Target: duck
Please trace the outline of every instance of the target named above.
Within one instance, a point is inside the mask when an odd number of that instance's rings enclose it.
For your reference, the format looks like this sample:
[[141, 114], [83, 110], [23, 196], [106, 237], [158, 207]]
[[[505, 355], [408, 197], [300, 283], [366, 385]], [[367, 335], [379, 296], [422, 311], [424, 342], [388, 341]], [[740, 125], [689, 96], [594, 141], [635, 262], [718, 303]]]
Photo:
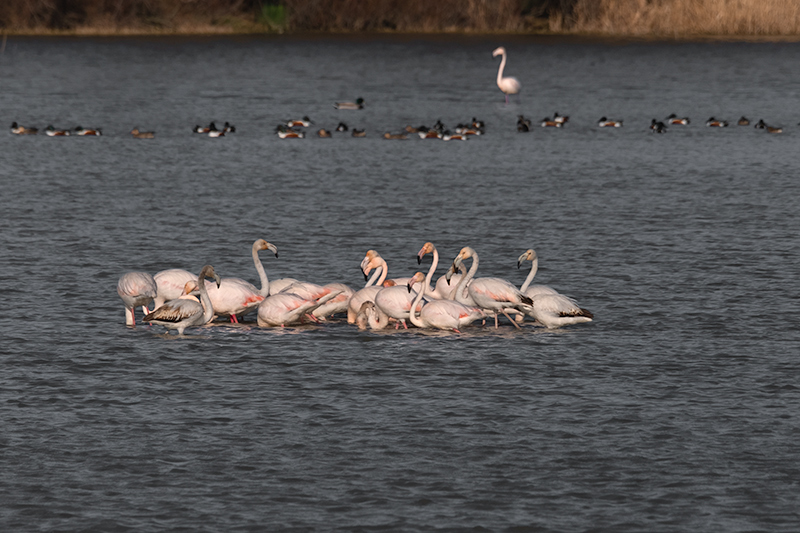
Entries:
[[81, 126], [77, 126], [74, 130], [76, 135], [81, 136], [101, 136], [101, 130], [97, 128], [92, 129], [88, 128], [82, 128]]
[[336, 131], [339, 132], [347, 132], [349, 128], [348, 127], [346, 123], [340, 122], [336, 128]]
[[623, 126], [623, 120], [615, 120], [609, 119], [604, 116], [599, 119], [598, 124], [599, 127], [611, 127], [618, 128]]
[[406, 125], [404, 129], [407, 133], [417, 133], [428, 130], [428, 128], [423, 125], [422, 125], [418, 127], [414, 127], [410, 125]]
[[317, 133], [320, 138], [330, 138], [331, 136], [331, 132], [323, 128], [317, 131]]
[[517, 122], [517, 132], [529, 132], [531, 127], [531, 121], [523, 116], [519, 114]]
[[352, 137], [366, 137], [366, 130], [364, 129], [358, 130], [360, 129], [354, 128], [352, 130]]
[[472, 127], [479, 130], [484, 130], [485, 128], [485, 122], [474, 117], [472, 119]]
[[137, 128], [134, 128], [130, 133], [134, 138], [145, 139], [150, 139], [154, 138], [155, 133], [151, 131], [141, 131]]
[[405, 140], [408, 138], [407, 135], [402, 133], [398, 134], [394, 134], [387, 132], [383, 134], [383, 138], [389, 140]]
[[38, 129], [31, 127], [25, 127], [17, 124], [17, 122], [13, 122], [11, 126], [11, 133], [19, 135], [34, 135], [38, 133]]
[[217, 130], [216, 129], [214, 122], [210, 122], [209, 126], [204, 127], [197, 125], [191, 130], [195, 133], [199, 133], [206, 134], [213, 129], [213, 130]]
[[220, 137], [225, 136], [225, 131], [223, 130], [217, 130], [215, 127], [214, 129], [210, 129], [208, 132], [208, 136], [212, 138], [216, 138]]
[[767, 132], [770, 133], [782, 133], [783, 131], [784, 130], [780, 127], [774, 127], [767, 125], [766, 128]]
[[337, 102], [333, 105], [335, 109], [346, 110], [356, 110], [363, 109], [364, 105], [364, 99], [360, 97], [354, 102]]
[[59, 130], [55, 129], [52, 125], [48, 125], [45, 131], [48, 136], [69, 136], [70, 132], [67, 130]]
[[236, 128], [228, 122], [226, 121], [224, 125], [223, 130], [225, 133], [234, 133], [236, 132]]
[[655, 119], [653, 119], [653, 123], [651, 123], [650, 129], [655, 133], [661, 134], [667, 132], [667, 127], [663, 122], [659, 121], [655, 121]]
[[441, 121], [440, 119], [437, 119], [436, 123], [433, 125], [432, 129], [439, 132], [439, 133], [443, 133], [447, 128], [446, 127]]
[[449, 130], [445, 130], [445, 131], [442, 135], [441, 139], [444, 141], [457, 140], [466, 141], [468, 138], [465, 134], [453, 133]]
[[418, 132], [419, 137], [422, 139], [442, 139], [443, 134], [436, 130], [432, 129], [425, 128], [424, 130], [420, 129]]
[[738, 120], [737, 125], [740, 126], [746, 126], [750, 124], [750, 121], [744, 116], [743, 116]]
[[303, 119], [290, 120], [286, 122], [286, 126], [291, 127], [307, 127], [314, 123], [309, 119], [308, 115], [301, 118]]
[[766, 129], [767, 127], [766, 123], [762, 120], [764, 119], [759, 119], [759, 120], [754, 126], [754, 128], [759, 129]]
[[548, 117], [547, 117], [542, 120], [541, 125], [543, 127], [561, 127], [563, 123], [552, 120]]
[[672, 125], [686, 125], [690, 124], [690, 119], [687, 117], [680, 118], [672, 112], [666, 119], [667, 124]]
[[555, 112], [554, 115], [553, 120], [558, 123], [563, 124], [564, 124], [569, 120], [569, 116], [562, 116], [557, 112]]
[[713, 117], [710, 117], [706, 123], [706, 126], [711, 127], [726, 127], [728, 126], [728, 122], [723, 120], [718, 120]]
[[276, 127], [276, 133], [281, 139], [292, 138], [304, 138], [306, 133], [297, 131], [287, 128], [285, 125], [281, 124]]

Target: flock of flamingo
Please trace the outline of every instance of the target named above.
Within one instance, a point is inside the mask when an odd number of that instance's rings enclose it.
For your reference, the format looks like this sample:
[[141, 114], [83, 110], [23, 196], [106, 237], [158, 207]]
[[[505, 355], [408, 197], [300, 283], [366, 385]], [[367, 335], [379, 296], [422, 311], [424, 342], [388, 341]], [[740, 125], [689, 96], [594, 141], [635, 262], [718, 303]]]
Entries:
[[[258, 253], [267, 249], [278, 258], [278, 247], [260, 238], [252, 244], [251, 255], [262, 285], [260, 289], [242, 278], [220, 278], [212, 266], [206, 264], [197, 275], [182, 269], [168, 269], [151, 276], [148, 272], [127, 272], [119, 278], [117, 291], [125, 306], [126, 325], [136, 327], [135, 309], [140, 306], [144, 313], [144, 322], [163, 326], [182, 335], [187, 328], [205, 326], [217, 317], [236, 323], [247, 314], [257, 313], [257, 324], [262, 327], [281, 327], [324, 322], [346, 312], [348, 323], [355, 324], [362, 330], [379, 330], [392, 327], [408, 329], [408, 322], [419, 328], [450, 330], [460, 333], [463, 328], [478, 320], [494, 319], [495, 328], [499, 328], [499, 316], [504, 316], [517, 330], [526, 317], [532, 318], [535, 325], [552, 328], [593, 321], [592, 313], [580, 307], [576, 301], [547, 286], [530, 285], [538, 269], [538, 255], [530, 248], [517, 258], [517, 267], [530, 260], [531, 268], [523, 284], [518, 288], [507, 279], [475, 276], [479, 265], [479, 255], [470, 247], [464, 247], [454, 259], [448, 270], [432, 285], [440, 254], [431, 242], [425, 243], [416, 256], [419, 265], [427, 254], [433, 255], [427, 273], [417, 272], [410, 277], [388, 279], [388, 263], [376, 250], [368, 250], [359, 266], [366, 281], [365, 286], [357, 291], [342, 283], [317, 284], [288, 277], [270, 281]], [[468, 271], [463, 263], [468, 259], [473, 260]], [[152, 301], [153, 312], [147, 308]]]

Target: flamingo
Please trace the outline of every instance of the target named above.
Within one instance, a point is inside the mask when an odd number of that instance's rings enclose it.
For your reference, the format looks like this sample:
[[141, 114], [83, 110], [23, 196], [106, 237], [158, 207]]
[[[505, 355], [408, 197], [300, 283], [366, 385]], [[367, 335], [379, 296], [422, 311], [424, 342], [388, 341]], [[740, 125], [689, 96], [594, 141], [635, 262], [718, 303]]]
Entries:
[[530, 286], [531, 283], [538, 270], [538, 257], [536, 253], [533, 249], [529, 249], [518, 258], [517, 265], [519, 269], [524, 261], [528, 260], [531, 261], [531, 269], [524, 283], [520, 288], [520, 291], [532, 299], [536, 296], [542, 294], [559, 294], [556, 290], [544, 285], [536, 285]]
[[[515, 312], [528, 312], [533, 302], [530, 298], [522, 293], [512, 283], [500, 278], [481, 278], [473, 279], [479, 263], [479, 258], [475, 250], [470, 247], [464, 247], [455, 258], [453, 265], [454, 269], [459, 268], [465, 259], [472, 258], [472, 264], [465, 278], [467, 281], [472, 280], [467, 288], [470, 296], [474, 299], [478, 307], [494, 311], [496, 329], [498, 325], [498, 311], [506, 316], [516, 328], [520, 327], [508, 314], [509, 309]], [[461, 284], [465, 283], [463, 278]]]
[[[374, 301], [375, 296], [384, 286], [388, 272], [388, 266], [386, 262], [376, 250], [368, 250], [364, 258], [361, 263], [360, 268], [366, 279], [369, 275], [369, 272], [376, 268], [376, 272], [367, 281], [364, 287], [352, 295], [348, 303], [348, 323], [354, 323], [358, 312], [363, 302], [368, 301]], [[409, 278], [397, 278], [390, 281], [396, 285], [403, 285], [407, 284]]]
[[485, 313], [480, 309], [473, 307], [469, 307], [452, 300], [434, 300], [424, 305], [417, 316], [418, 305], [424, 296], [433, 275], [434, 268], [430, 268], [426, 278], [421, 272], [416, 273], [412, 278], [408, 286], [409, 292], [415, 283], [422, 282], [422, 288], [412, 303], [409, 319], [416, 326], [422, 328], [431, 327], [446, 330], [452, 330], [461, 333], [459, 329], [478, 319], [485, 317]]
[[[450, 285], [450, 281], [445, 278], [445, 276], [441, 276], [437, 281], [435, 289], [427, 287], [425, 292], [428, 299], [447, 299], [452, 291], [453, 289]], [[433, 254], [432, 268], [435, 270], [438, 265], [439, 256], [438, 251], [432, 242], [426, 242], [418, 253], [417, 256], [417, 261], [420, 265], [424, 256], [429, 253]], [[460, 277], [460, 276], [456, 279], [456, 285]]]
[[388, 324], [388, 316], [381, 312], [377, 307], [373, 301], [367, 301], [362, 303], [356, 318], [356, 323], [359, 329], [363, 331], [369, 328], [373, 330], [377, 330], [384, 329]]
[[144, 321], [162, 325], [168, 329], [176, 329], [181, 336], [187, 327], [204, 325], [213, 318], [214, 310], [204, 282], [206, 277], [214, 278], [218, 287], [221, 281], [211, 265], [205, 265], [197, 277], [197, 285], [200, 295], [200, 303], [191, 298], [181, 298], [170, 300], [144, 317]]
[[196, 280], [196, 275], [182, 269], [169, 269], [158, 272], [154, 275], [154, 279], [157, 285], [157, 295], [154, 302], [154, 308], [158, 308], [167, 301], [179, 298], [185, 285], [189, 281]]
[[568, 325], [593, 321], [593, 314], [586, 309], [581, 308], [575, 300], [561, 294], [540, 294], [533, 298], [532, 310], [528, 310], [527, 314], [532, 317], [538, 322], [547, 328], [552, 329]]
[[158, 290], [156, 282], [151, 274], [144, 272], [128, 272], [120, 277], [117, 287], [117, 292], [123, 301], [126, 311], [126, 325], [135, 326], [135, 307], [141, 306], [145, 315], [150, 314], [147, 305], [156, 298]]
[[374, 297], [374, 304], [386, 315], [397, 320], [397, 322], [394, 329], [398, 329], [401, 323], [405, 329], [408, 329], [406, 322], [409, 316], [411, 309], [412, 303], [417, 295], [410, 290], [407, 285], [396, 285], [379, 290]]
[[502, 55], [502, 59], [499, 68], [497, 78], [497, 84], [500, 90], [505, 94], [506, 104], [509, 104], [509, 94], [518, 94], [521, 88], [521, 84], [515, 77], [503, 77], [503, 73], [507, 58], [507, 53], [505, 48], [501, 46], [497, 48], [493, 51], [493, 57], [497, 57], [498, 55]]
[[350, 297], [354, 294], [354, 290], [345, 284], [341, 283], [330, 283], [322, 287], [334, 291], [339, 291], [339, 294], [316, 309], [312, 313], [313, 316], [321, 320], [334, 314], [344, 312], [347, 310]]
[[262, 239], [258, 239], [253, 244], [251, 249], [253, 261], [261, 282], [261, 289], [240, 278], [224, 278], [221, 283], [216, 287], [209, 283], [207, 287], [208, 293], [215, 311], [218, 315], [229, 315], [231, 323], [238, 323], [237, 315], [244, 315], [254, 310], [270, 293], [270, 284], [262, 263], [259, 258], [258, 251], [263, 250], [271, 250], [278, 258], [278, 251], [276, 246]]
[[300, 322], [303, 316], [310, 313], [314, 310], [339, 294], [338, 290], [325, 295], [318, 299], [314, 300], [308, 300], [298, 295], [286, 292], [281, 293], [269, 296], [259, 303], [258, 308], [258, 325], [262, 327], [277, 326], [283, 327]]

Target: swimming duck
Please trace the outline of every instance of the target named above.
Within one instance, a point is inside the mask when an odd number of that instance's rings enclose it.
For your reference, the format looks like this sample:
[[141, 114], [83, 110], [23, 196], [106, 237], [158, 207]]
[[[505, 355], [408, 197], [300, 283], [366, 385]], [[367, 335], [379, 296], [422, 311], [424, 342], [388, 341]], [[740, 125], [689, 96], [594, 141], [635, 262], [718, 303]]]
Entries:
[[706, 126], [711, 127], [726, 127], [728, 126], [728, 122], [723, 120], [718, 120], [713, 117], [710, 117], [706, 123]]
[[299, 132], [288, 128], [283, 124], [279, 124], [276, 129], [276, 133], [281, 139], [292, 138], [305, 138], [305, 132]]
[[623, 126], [623, 121], [619, 120], [620, 121], [609, 119], [604, 116], [599, 119], [598, 124], [599, 127], [613, 127], [618, 128]]
[[17, 122], [13, 122], [11, 126], [11, 133], [19, 135], [34, 135], [38, 133], [38, 128], [28, 128], [17, 124]]
[[781, 127], [772, 127], [767, 125], [766, 128], [767, 132], [770, 133], [782, 133], [783, 131]]
[[341, 122], [340, 122], [336, 128], [336, 131], [339, 132], [344, 132], [348, 131], [348, 127], [345, 123]]
[[131, 132], [132, 136], [136, 138], [143, 139], [150, 139], [154, 138], [154, 132], [150, 131], [146, 131], [146, 132], [141, 131], [137, 128], [134, 128]]
[[418, 133], [422, 131], [427, 131], [428, 129], [427, 127], [423, 126], [415, 127], [408, 125], [403, 129], [408, 133]]
[[561, 124], [565, 124], [569, 119], [569, 116], [562, 116], [557, 113], [559, 112], [555, 112], [553, 119], [553, 121]]
[[226, 121], [224, 125], [223, 130], [225, 133], [234, 133], [236, 132], [236, 128], [228, 122]]
[[418, 130], [418, 134], [421, 139], [438, 139], [442, 138], [442, 134], [438, 131], [431, 129], [426, 128]]
[[317, 133], [320, 138], [329, 138], [332, 136], [331, 135], [330, 131], [327, 130], [323, 128], [323, 129], [318, 130], [318, 132]]
[[76, 135], [81, 136], [100, 136], [101, 134], [100, 129], [89, 129], [79, 126], [74, 129]]
[[759, 129], [766, 129], [767, 126], [763, 119], [760, 119], [754, 126], [754, 128]]
[[56, 130], [52, 125], [48, 125], [45, 131], [48, 136], [69, 136], [70, 132], [67, 130]]
[[746, 126], [750, 124], [750, 121], [745, 117], [743, 116], [738, 120], [737, 125], [742, 126]]
[[478, 135], [482, 135], [483, 131], [479, 129], [472, 127], [466, 126], [456, 127], [456, 133], [467, 136]]
[[436, 123], [433, 125], [432, 129], [435, 130], [440, 133], [444, 133], [446, 129], [445, 125], [442, 123], [440, 119], [437, 119]]
[[485, 128], [485, 124], [484, 122], [473, 117], [472, 120], [472, 127], [479, 130], [484, 130]]
[[655, 133], [661, 134], [667, 132], [667, 127], [663, 122], [659, 121], [655, 121], [655, 119], [653, 119], [653, 123], [651, 123], [650, 129]]
[[291, 127], [307, 127], [314, 123], [309, 119], [309, 117], [305, 115], [302, 119], [296, 120], [290, 120], [286, 122], [286, 126]]
[[208, 132], [208, 136], [212, 138], [216, 138], [220, 137], [225, 136], [225, 131], [223, 130], [219, 130], [215, 128], [210, 128]]
[[407, 139], [407, 135], [402, 133], [398, 134], [394, 134], [387, 132], [383, 134], [383, 138], [385, 139], [392, 140], [405, 140]]
[[456, 133], [457, 134], [453, 134], [450, 130], [445, 130], [442, 135], [441, 138], [443, 141], [458, 140], [466, 141], [469, 138], [465, 135]]
[[356, 110], [364, 108], [364, 99], [359, 97], [355, 102], [338, 102], [334, 104], [334, 109], [347, 110]]
[[213, 129], [213, 130], [217, 130], [216, 129], [214, 122], [211, 122], [208, 127], [204, 127], [197, 125], [193, 128], [193, 132], [195, 133], [199, 133], [206, 134]]
[[366, 137], [366, 132], [364, 128], [360, 130], [356, 128], [352, 128], [352, 137]]
[[673, 113], [668, 116], [666, 120], [668, 125], [687, 125], [691, 123], [688, 117], [679, 118]]
[[547, 117], [542, 120], [541, 125], [543, 127], [561, 127], [563, 123], [552, 120], [548, 117]]

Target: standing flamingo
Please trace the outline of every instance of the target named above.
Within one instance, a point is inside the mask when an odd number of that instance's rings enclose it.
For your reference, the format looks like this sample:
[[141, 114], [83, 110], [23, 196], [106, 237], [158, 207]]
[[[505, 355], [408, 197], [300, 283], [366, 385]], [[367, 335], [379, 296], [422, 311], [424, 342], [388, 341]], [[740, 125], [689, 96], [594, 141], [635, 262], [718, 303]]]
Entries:
[[506, 49], [502, 46], [497, 48], [493, 52], [493, 57], [500, 55], [502, 55], [502, 57], [497, 76], [497, 84], [499, 88], [505, 95], [506, 104], [509, 104], [509, 94], [518, 94], [521, 88], [521, 84], [515, 77], [503, 77], [504, 66], [506, 65], [507, 57]]
[[149, 310], [146, 306], [156, 298], [158, 289], [155, 280], [149, 273], [143, 272], [128, 272], [120, 277], [117, 287], [117, 292], [123, 301], [126, 311], [126, 325], [135, 326], [135, 307], [141, 306], [145, 315], [149, 314]]
[[527, 276], [525, 281], [520, 288], [520, 291], [532, 299], [536, 296], [542, 294], [559, 294], [556, 290], [544, 285], [530, 285], [538, 270], [538, 256], [533, 249], [529, 249], [518, 258], [517, 265], [519, 269], [524, 261], [528, 260], [531, 261], [531, 269]]
[[329, 283], [323, 287], [332, 291], [339, 291], [339, 294], [313, 311], [312, 315], [321, 320], [331, 316], [337, 313], [346, 312], [349, 300], [355, 291], [350, 287], [342, 283]]
[[465, 259], [472, 258], [473, 262], [465, 278], [467, 281], [472, 280], [467, 288], [470, 295], [479, 307], [493, 311], [495, 316], [495, 327], [498, 328], [498, 312], [507, 317], [516, 328], [521, 327], [508, 315], [509, 311], [526, 313], [531, 310], [532, 299], [520, 292], [512, 283], [500, 278], [473, 278], [479, 263], [479, 258], [475, 250], [470, 247], [464, 247], [455, 258], [453, 265], [455, 269], [459, 268]]
[[213, 318], [214, 312], [204, 281], [206, 277], [214, 278], [218, 287], [221, 281], [211, 265], [205, 265], [197, 277], [197, 285], [200, 295], [200, 302], [187, 298], [180, 298], [168, 301], [144, 317], [144, 321], [162, 325], [169, 329], [176, 329], [179, 335], [183, 334], [184, 330], [188, 327], [205, 325]]
[[196, 280], [197, 276], [183, 269], [168, 269], [156, 273], [154, 277], [158, 290], [157, 295], [154, 301], [154, 308], [158, 308], [167, 301], [176, 299], [181, 295], [186, 282]]
[[[388, 266], [386, 262], [376, 250], [368, 250], [364, 258], [361, 263], [360, 268], [366, 279], [369, 275], [369, 272], [375, 269], [375, 273], [367, 281], [364, 287], [353, 294], [349, 301], [347, 310], [348, 314], [347, 322], [351, 324], [354, 323], [358, 312], [362, 304], [366, 301], [374, 301], [375, 295], [384, 288], [384, 284], [388, 273]], [[391, 280], [396, 285], [407, 284], [408, 277]]]
[[422, 328], [431, 327], [446, 330], [452, 330], [461, 334], [460, 328], [469, 324], [478, 319], [485, 317], [484, 312], [477, 308], [466, 306], [455, 301], [446, 299], [434, 300], [424, 305], [417, 316], [416, 311], [421, 300], [425, 295], [435, 269], [431, 268], [426, 278], [421, 272], [416, 273], [409, 284], [409, 291], [416, 282], [422, 282], [422, 287], [412, 304], [409, 319], [416, 326]]
[[339, 291], [334, 291], [316, 300], [308, 300], [298, 295], [285, 292], [270, 296], [263, 300], [258, 306], [258, 325], [263, 327], [276, 326], [283, 327], [301, 322], [303, 316], [310, 313], [314, 310], [339, 294]]
[[244, 315], [255, 310], [261, 301], [270, 294], [270, 284], [264, 268], [258, 256], [258, 250], [271, 250], [278, 258], [278, 251], [276, 246], [262, 239], [258, 239], [253, 244], [251, 249], [253, 261], [261, 282], [261, 289], [240, 278], [224, 278], [217, 288], [208, 283], [207, 288], [215, 313], [222, 316], [229, 315], [231, 323], [238, 323], [237, 315]]

